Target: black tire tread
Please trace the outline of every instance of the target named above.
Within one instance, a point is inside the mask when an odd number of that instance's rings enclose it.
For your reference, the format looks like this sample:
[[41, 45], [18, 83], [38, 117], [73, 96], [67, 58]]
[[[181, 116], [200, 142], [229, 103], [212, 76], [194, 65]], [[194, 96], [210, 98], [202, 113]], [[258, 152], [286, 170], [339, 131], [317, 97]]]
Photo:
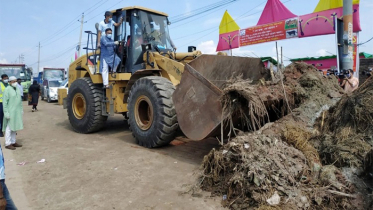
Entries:
[[[73, 92], [72, 88], [76, 88], [72, 85], [76, 82], [75, 86], [78, 86], [88, 93], [89, 97], [86, 100], [87, 110], [91, 110], [90, 113], [85, 113], [89, 119], [85, 125], [81, 128], [74, 126], [74, 121], [73, 123], [75, 117], [73, 113], [69, 108], [71, 109], [71, 105], [73, 96], [72, 93], [70, 98], [69, 96], [67, 101], [68, 105], [68, 114], [70, 123], [75, 131], [79, 133], [91, 133], [96, 132], [100, 130], [104, 127], [107, 120], [107, 116], [102, 116], [102, 107], [101, 103], [103, 96], [104, 98], [102, 88], [98, 85], [93, 84], [92, 80], [88, 77], [84, 77], [77, 80], [71, 85], [69, 92]], [[89, 105], [90, 109], [87, 109]]]
[[133, 114], [132, 100], [137, 100], [133, 96], [140, 86], [146, 85], [149, 90], [155, 94], [156, 98], [155, 103], [159, 106], [158, 110], [154, 110], [154, 112], [158, 112], [159, 116], [160, 116], [158, 122], [152, 122], [157, 124], [156, 127], [158, 128], [155, 132], [156, 135], [147, 136], [146, 140], [140, 138], [136, 135], [135, 130], [132, 126], [137, 126], [133, 117], [129, 117], [129, 121], [130, 129], [140, 146], [144, 146], [150, 148], [163, 146], [168, 144], [174, 139], [178, 126], [175, 108], [173, 104], [172, 97], [175, 88], [171, 82], [167, 79], [162, 77], [156, 76], [149, 76], [141, 78], [135, 82], [130, 91], [128, 99], [128, 104], [129, 116], [132, 116]]

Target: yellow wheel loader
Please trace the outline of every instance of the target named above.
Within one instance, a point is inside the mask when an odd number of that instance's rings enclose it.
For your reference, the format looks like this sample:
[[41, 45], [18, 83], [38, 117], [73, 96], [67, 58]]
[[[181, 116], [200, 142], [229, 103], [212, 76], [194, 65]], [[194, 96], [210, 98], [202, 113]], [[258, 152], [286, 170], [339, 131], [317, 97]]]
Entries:
[[[134, 6], [113, 10], [113, 21], [117, 22], [123, 17], [123, 23], [113, 29], [113, 40], [121, 43], [115, 50], [121, 61], [116, 72], [109, 72], [109, 88], [104, 88], [102, 76], [100, 72], [100, 49], [96, 47], [99, 40], [94, 40], [98, 33], [87, 31], [88, 37], [86, 54], [80, 57], [69, 66], [69, 93], [66, 100], [66, 106], [70, 123], [75, 131], [81, 133], [90, 133], [98, 131], [103, 128], [108, 117], [117, 114], [122, 114], [127, 118], [131, 131], [139, 144], [149, 148], [166, 145], [173, 140], [179, 126], [185, 135], [192, 139], [199, 140], [211, 136], [219, 135], [220, 127], [222, 120], [222, 109], [219, 99], [222, 93], [221, 88], [226, 81], [237, 76], [247, 79], [258, 80], [268, 75], [259, 58], [230, 57], [222, 55], [203, 55], [193, 47], [188, 47], [188, 52], [182, 53], [174, 51], [168, 29], [169, 22], [167, 14], [146, 8]], [[95, 27], [98, 31], [98, 23]]]

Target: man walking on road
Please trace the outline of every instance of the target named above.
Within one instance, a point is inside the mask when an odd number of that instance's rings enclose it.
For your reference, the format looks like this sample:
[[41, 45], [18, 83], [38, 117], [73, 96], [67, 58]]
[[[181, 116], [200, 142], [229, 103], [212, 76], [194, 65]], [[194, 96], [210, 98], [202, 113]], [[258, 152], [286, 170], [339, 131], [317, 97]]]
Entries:
[[17, 86], [17, 78], [12, 75], [9, 79], [9, 86], [5, 90], [3, 94], [3, 107], [4, 115], [3, 126], [2, 130], [5, 131], [5, 148], [9, 149], [14, 150], [18, 147], [22, 147], [21, 144], [16, 143], [16, 131], [23, 129], [23, 108], [19, 90]]
[[0, 210], [17, 210], [17, 209], [11, 197], [7, 187], [5, 183], [5, 170], [3, 154], [2, 149], [0, 144]]
[[2, 76], [1, 74], [0, 91], [0, 137], [4, 137], [4, 135], [2, 130], [3, 118], [4, 117], [3, 110], [3, 94], [5, 90], [5, 89], [8, 85], [8, 75], [4, 74]]

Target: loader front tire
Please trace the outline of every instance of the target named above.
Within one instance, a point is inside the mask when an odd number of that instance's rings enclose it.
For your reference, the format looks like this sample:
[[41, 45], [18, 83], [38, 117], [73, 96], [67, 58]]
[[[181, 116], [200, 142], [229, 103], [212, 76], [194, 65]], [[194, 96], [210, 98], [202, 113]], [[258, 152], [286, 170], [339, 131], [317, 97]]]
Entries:
[[128, 120], [130, 128], [139, 145], [150, 148], [158, 147], [166, 145], [174, 139], [178, 126], [176, 114], [172, 99], [172, 95], [175, 89], [172, 83], [167, 79], [157, 76], [150, 76], [141, 78], [135, 82], [130, 91], [128, 101]]
[[101, 102], [103, 98], [103, 91], [101, 87], [92, 83], [92, 80], [89, 78], [81, 78], [74, 81], [69, 89], [69, 93], [67, 97], [67, 107], [68, 117], [71, 125], [76, 132], [81, 133], [90, 133], [95, 132], [101, 130], [104, 126], [108, 116], [102, 116], [102, 106]]

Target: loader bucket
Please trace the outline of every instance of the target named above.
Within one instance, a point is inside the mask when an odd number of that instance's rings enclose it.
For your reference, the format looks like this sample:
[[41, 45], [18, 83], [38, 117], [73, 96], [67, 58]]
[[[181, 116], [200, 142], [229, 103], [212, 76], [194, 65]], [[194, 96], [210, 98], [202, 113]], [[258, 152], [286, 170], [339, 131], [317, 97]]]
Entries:
[[260, 58], [235, 57], [212, 55], [201, 55], [190, 63], [186, 64], [181, 79], [180, 83], [177, 87], [173, 95], [173, 100], [180, 128], [189, 139], [200, 140], [214, 136], [219, 136], [221, 127], [220, 124], [227, 117], [222, 115], [222, 106], [220, 99], [223, 93], [221, 88], [227, 81], [237, 77], [244, 79], [249, 79], [257, 81], [263, 78], [268, 80], [268, 74]]

